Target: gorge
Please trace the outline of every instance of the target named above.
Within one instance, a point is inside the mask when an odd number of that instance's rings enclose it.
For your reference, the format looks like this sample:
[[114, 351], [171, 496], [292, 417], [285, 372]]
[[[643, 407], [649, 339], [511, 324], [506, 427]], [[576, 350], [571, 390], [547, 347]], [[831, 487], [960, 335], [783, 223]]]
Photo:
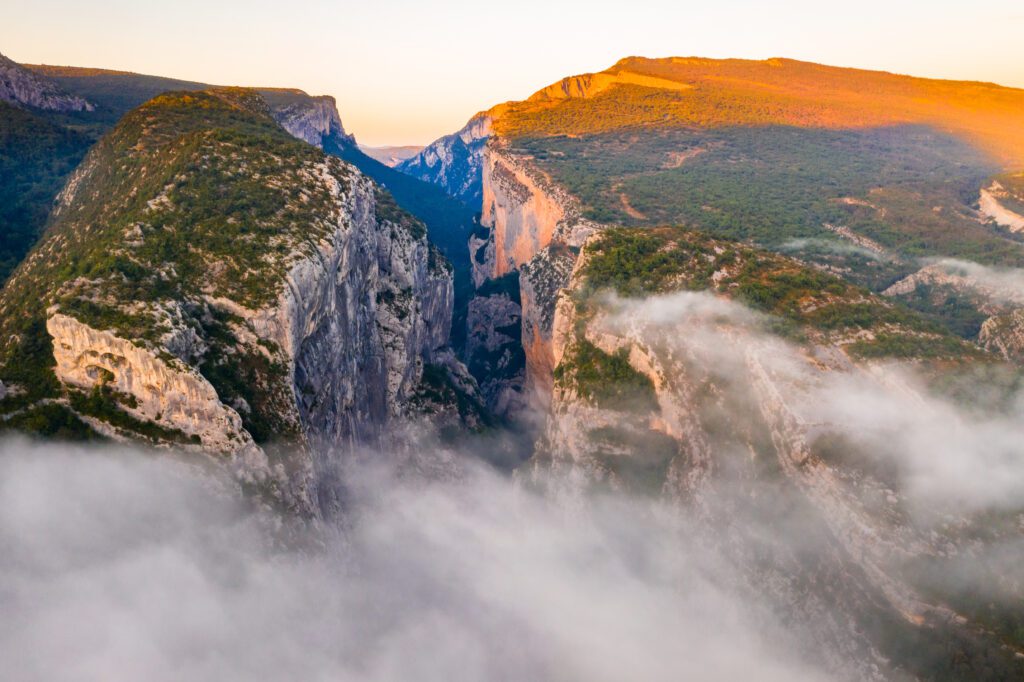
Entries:
[[[38, 528], [40, 537], [0, 569], [26, 588], [13, 602], [30, 627], [61, 632], [61, 607], [31, 612], [32, 599], [77, 578], [68, 564], [95, 565], [90, 589], [103, 591], [125, 574], [138, 584], [146, 572], [120, 562], [120, 544], [177, 557], [217, 608], [253, 628], [223, 645], [252, 662], [252, 641], [267, 641], [277, 675], [397, 679], [424, 672], [428, 679], [626, 679], [640, 671], [657, 680], [716, 669], [723, 679], [1012, 679], [1024, 673], [1020, 556], [1024, 485], [1020, 417], [1024, 248], [1014, 220], [1024, 208], [1024, 91], [987, 84], [929, 80], [792, 61], [625, 58], [603, 72], [566, 77], [522, 101], [499, 104], [410, 157], [384, 164], [363, 152], [344, 126], [334, 98], [291, 89], [223, 87], [110, 71], [1, 63], [0, 98], [29, 137], [47, 130], [54, 173], [31, 199], [47, 220], [29, 225], [0, 296], [0, 424], [5, 433], [59, 443], [51, 465], [36, 441], [1, 444], [0, 512]], [[112, 498], [141, 517], [94, 529], [89, 518], [108, 519], [89, 466], [110, 479]], [[35, 637], [25, 656], [10, 632], [2, 650], [37, 678], [53, 675]], [[153, 650], [153, 662], [189, 645], [188, 624], [173, 618], [169, 639]], [[67, 476], [70, 504], [90, 511], [76, 521], [39, 479]], [[126, 612], [147, 631], [148, 588], [129, 592]], [[252, 581], [288, 587], [262, 612]], [[150, 544], [151, 519], [169, 518], [176, 535]], [[98, 537], [97, 549], [52, 541], [81, 531]], [[246, 577], [235, 584], [212, 567], [223, 563]], [[226, 545], [188, 530], [209, 523]], [[19, 546], [17, 527], [0, 522], [0, 536]], [[190, 656], [184, 668], [209, 678], [213, 674]], [[46, 504], [27, 504], [8, 479]], [[47, 555], [72, 557], [47, 571]]]

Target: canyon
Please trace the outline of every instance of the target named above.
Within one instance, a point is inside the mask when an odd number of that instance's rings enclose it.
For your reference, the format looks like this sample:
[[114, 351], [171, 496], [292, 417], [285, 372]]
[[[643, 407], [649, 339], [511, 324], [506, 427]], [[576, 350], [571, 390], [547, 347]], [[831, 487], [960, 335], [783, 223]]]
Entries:
[[563, 510], [580, 514], [604, 494], [652, 503], [663, 518], [692, 524], [697, 542], [738, 569], [729, 584], [788, 623], [804, 654], [835, 679], [1000, 679], [1020, 672], [1024, 653], [1011, 600], [987, 599], [942, 579], [965, 561], [987, 571], [994, 552], [1020, 539], [1017, 477], [997, 475], [961, 498], [952, 482], [967, 455], [977, 468], [1001, 473], [1018, 435], [1016, 378], [1024, 357], [1024, 246], [1016, 238], [1014, 178], [1024, 160], [1022, 91], [824, 67], [803, 62], [628, 58], [604, 71], [561, 79], [522, 101], [499, 104], [408, 158], [370, 159], [346, 130], [334, 99], [291, 89], [221, 88], [182, 82], [172, 92], [137, 74], [37, 66], [0, 91], [22, 114], [42, 103], [77, 115], [98, 141], [65, 180], [41, 237], [0, 292], [0, 418], [5, 430], [142, 445], [226, 472], [251, 502], [312, 526], [344, 518], [351, 499], [343, 469], [366, 456], [457, 479], [460, 447]]

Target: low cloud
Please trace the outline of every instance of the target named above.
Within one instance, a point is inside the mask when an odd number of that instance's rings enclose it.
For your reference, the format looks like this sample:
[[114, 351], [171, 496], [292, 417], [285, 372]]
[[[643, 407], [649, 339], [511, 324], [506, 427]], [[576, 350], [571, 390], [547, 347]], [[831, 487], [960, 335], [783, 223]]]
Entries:
[[995, 302], [1024, 305], [1024, 269], [990, 267], [968, 261], [947, 258], [925, 261], [933, 268], [953, 277], [962, 278], [969, 284], [978, 289], [980, 293], [989, 297]]
[[878, 261], [891, 260], [885, 254], [859, 245], [834, 239], [810, 238], [790, 239], [779, 248], [784, 252], [794, 252], [813, 251], [829, 253], [836, 255], [856, 255]]
[[[637, 301], [611, 298], [605, 303], [608, 314], [600, 324], [615, 335], [634, 339], [656, 349], [673, 349], [677, 356], [690, 358], [690, 365], [707, 369], [741, 391], [749, 392], [755, 382], [751, 367], [762, 367], [787, 410], [803, 423], [809, 433], [825, 430], [846, 435], [864, 458], [894, 465], [901, 479], [901, 492], [913, 507], [968, 512], [990, 509], [1017, 509], [1024, 505], [1024, 421], [1020, 419], [1024, 398], [1020, 391], [1002, 401], [1009, 408], [987, 412], [973, 408], [972, 396], [945, 397], [932, 392], [909, 365], [892, 362], [862, 370], [834, 357], [828, 370], [828, 356], [810, 355], [807, 351], [765, 331], [768, 318], [741, 305], [703, 292], [681, 292]], [[1017, 272], [1000, 274], [1002, 283], [1016, 282]], [[979, 397], [990, 388], [983, 384], [976, 386]]]
[[[815, 614], [786, 612], [757, 582], [786, 592], [787, 563], [750, 577], [767, 557], [820, 567], [836, 555], [802, 505], [771, 500], [784, 511], [760, 524], [748, 516], [731, 516], [725, 550], [715, 544], [716, 531], [668, 504], [611, 493], [590, 495], [585, 506], [562, 505], [466, 458], [454, 470], [449, 457], [429, 475], [395, 475], [387, 452], [349, 459], [337, 475], [347, 501], [338, 523], [292, 529], [236, 492], [234, 485], [187, 459], [129, 450], [74, 447], [9, 440], [0, 447], [0, 671], [16, 680], [408, 680], [819, 680], [836, 678], [835, 658], [805, 633], [833, 609], [850, 608], [823, 591]], [[684, 292], [640, 301], [609, 299], [595, 329], [642, 342], [727, 380], [724, 390], [753, 395], [752, 367], [764, 373], [783, 404], [812, 432], [840, 431], [868, 458], [893, 465], [909, 507], [961, 514], [1014, 509], [1024, 497], [1024, 427], [1015, 413], [982, 413], [928, 392], [911, 368], [897, 366], [822, 368], [823, 359], [768, 333], [768, 317], [704, 293]], [[1017, 598], [1024, 546], [1015, 540], [977, 549], [926, 575], [929, 580], [1001, 600]], [[771, 487], [753, 492], [762, 501], [794, 489]], [[850, 615], [837, 610], [833, 620], [848, 624]], [[831, 585], [829, 573], [809, 574]]]
[[399, 480], [381, 468], [351, 465], [343, 475], [353, 503], [344, 525], [289, 535], [283, 546], [278, 519], [250, 508], [228, 485], [181, 461], [133, 451], [106, 451], [9, 441], [0, 445], [0, 659], [5, 678], [24, 680], [219, 680], [286, 679], [335, 680], [679, 680], [809, 680], [825, 678], [788, 654], [785, 631], [755, 604], [730, 592], [727, 567], [696, 546], [680, 521], [651, 505], [624, 498], [597, 498], [587, 515], [571, 514], [486, 469], [471, 466], [456, 481]]

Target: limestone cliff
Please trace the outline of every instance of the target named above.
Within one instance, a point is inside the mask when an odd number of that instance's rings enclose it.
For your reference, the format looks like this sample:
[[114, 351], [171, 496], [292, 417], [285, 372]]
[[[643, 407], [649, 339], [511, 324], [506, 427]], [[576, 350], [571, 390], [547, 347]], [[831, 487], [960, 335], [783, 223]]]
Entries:
[[53, 339], [55, 374], [66, 385], [90, 390], [99, 385], [106, 386], [121, 395], [132, 396], [125, 409], [135, 416], [180, 432], [212, 451], [229, 453], [252, 446], [252, 438], [244, 431], [238, 412], [222, 404], [213, 386], [194, 368], [174, 360], [161, 358], [153, 351], [107, 331], [93, 329], [74, 318], [55, 311], [46, 320], [47, 331]]
[[483, 212], [481, 223], [488, 230], [486, 239], [470, 244], [477, 254], [473, 259], [474, 282], [479, 286], [486, 281], [518, 270], [522, 303], [522, 343], [525, 354], [527, 384], [530, 390], [530, 402], [541, 407], [546, 406], [550, 393], [553, 366], [551, 336], [555, 302], [559, 289], [567, 284], [576, 253], [586, 238], [603, 227], [581, 217], [578, 201], [531, 166], [529, 158], [520, 157], [498, 140], [492, 140], [485, 148], [483, 162]]
[[0, 54], [0, 99], [15, 105], [50, 111], [63, 112], [93, 111], [94, 105], [82, 98], [63, 91], [56, 83], [23, 67]]
[[291, 135], [323, 150], [325, 138], [335, 136], [355, 145], [354, 138], [345, 131], [334, 98], [330, 96], [311, 96], [300, 90], [277, 89], [277, 90], [266, 89], [259, 91], [270, 107], [270, 112], [274, 119]]

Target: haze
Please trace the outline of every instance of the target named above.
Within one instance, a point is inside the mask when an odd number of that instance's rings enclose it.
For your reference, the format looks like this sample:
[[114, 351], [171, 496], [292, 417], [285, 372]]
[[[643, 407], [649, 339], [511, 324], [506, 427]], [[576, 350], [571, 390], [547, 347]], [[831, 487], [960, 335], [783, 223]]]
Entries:
[[824, 3], [801, 0], [770, 4], [746, 0], [724, 0], [718, 3], [645, 0], [630, 3], [578, 0], [556, 3], [526, 0], [514, 3], [472, 3], [464, 0], [430, 3], [396, 0], [358, 2], [241, 0], [160, 2], [113, 0], [100, 6], [68, 0], [0, 1], [0, 51], [19, 62], [101, 67], [222, 84], [293, 87], [336, 96], [347, 129], [365, 144], [423, 144], [459, 128], [474, 113], [501, 101], [521, 98], [568, 74], [600, 70], [627, 55], [763, 58], [781, 56], [843, 66], [878, 69], [923, 76], [988, 81], [1024, 88], [1024, 10], [1016, 0], [992, 0], [982, 8], [950, 0], [898, 3], [870, 0], [854, 4]]

